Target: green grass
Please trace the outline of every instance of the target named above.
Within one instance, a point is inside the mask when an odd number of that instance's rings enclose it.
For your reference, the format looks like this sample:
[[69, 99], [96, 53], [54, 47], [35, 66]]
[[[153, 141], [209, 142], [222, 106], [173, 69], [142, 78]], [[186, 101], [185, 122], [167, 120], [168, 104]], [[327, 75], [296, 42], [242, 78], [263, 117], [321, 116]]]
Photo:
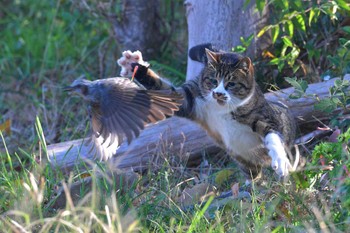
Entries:
[[[116, 60], [120, 57], [121, 52], [119, 46], [111, 35], [111, 25], [101, 17], [96, 17], [68, 1], [17, 1], [6, 1], [0, 3], [0, 78], [1, 82], [0, 91], [0, 124], [9, 119], [13, 122], [13, 132], [11, 136], [5, 135], [10, 151], [15, 151], [19, 147], [28, 148], [28, 144], [32, 143], [34, 139], [34, 133], [33, 128], [36, 116], [40, 116], [47, 142], [52, 143], [78, 138], [84, 136], [87, 119], [86, 109], [81, 107], [79, 99], [71, 98], [66, 94], [62, 92], [62, 88], [68, 85], [75, 79], [83, 74], [89, 79], [112, 77], [119, 75], [119, 69], [116, 64]], [[171, 61], [169, 48], [164, 55], [167, 59], [159, 69], [171, 72], [185, 69], [183, 62]], [[177, 67], [181, 65], [182, 69], [170, 70], [169, 61]], [[177, 76], [181, 76], [181, 72], [177, 72]], [[160, 61], [164, 58], [160, 57]]]
[[[113, 174], [102, 164], [98, 167], [105, 170], [102, 176], [96, 176], [96, 171], [90, 171], [91, 176], [84, 179], [92, 179], [91, 185], [81, 186], [78, 192], [81, 197], [77, 199], [67, 194], [66, 204], [60, 206], [61, 210], [56, 208], [54, 199], [59, 186], [63, 186], [63, 193], [69, 194], [69, 186], [74, 182], [82, 179], [81, 171], [75, 170], [68, 178], [57, 172], [53, 172], [51, 167], [43, 162], [35, 160], [33, 155], [33, 160], [16, 168], [16, 162], [21, 162], [19, 157], [2, 162], [0, 173], [0, 187], [2, 192], [0, 204], [1, 211], [0, 226], [10, 232], [15, 230], [49, 232], [83, 232], [87, 231], [102, 232], [131, 232], [135, 231], [148, 232], [301, 232], [309, 230], [336, 232], [345, 232], [350, 223], [349, 214], [345, 208], [349, 197], [338, 194], [345, 186], [338, 184], [333, 191], [327, 190], [299, 189], [295, 186], [295, 179], [284, 185], [269, 178], [267, 183], [258, 186], [252, 185], [251, 198], [236, 199], [226, 198], [223, 203], [211, 197], [203, 203], [198, 202], [189, 208], [181, 206], [180, 198], [184, 187], [196, 187], [196, 182], [192, 179], [194, 174], [191, 169], [179, 170], [174, 165], [166, 164], [159, 170], [147, 173], [140, 179], [136, 179], [130, 183], [125, 182], [124, 178], [131, 176], [127, 173], [122, 173], [118, 176]], [[221, 167], [213, 167], [213, 171], [210, 176], [216, 176]], [[45, 143], [41, 137], [42, 130], [38, 130], [38, 136], [40, 143]], [[231, 182], [245, 181], [236, 177], [231, 178]], [[228, 190], [230, 186], [224, 186], [219, 191]], [[180, 182], [188, 180], [184, 185], [180, 186]], [[203, 182], [213, 183], [210, 178]]]
[[[335, 177], [343, 177], [348, 180], [343, 173], [337, 173], [327, 178], [329, 190], [322, 188], [323, 184], [318, 180], [316, 186], [303, 189], [296, 187], [297, 182], [292, 178], [287, 184], [282, 184], [271, 178], [267, 178], [267, 183], [258, 185], [253, 184], [250, 198], [216, 200], [211, 195], [205, 203], [197, 202], [190, 206], [182, 206], [180, 200], [184, 187], [196, 187], [195, 172], [190, 169], [176, 169], [184, 164], [173, 164], [165, 163], [163, 168], [149, 172], [133, 182], [125, 182], [125, 178], [130, 177], [130, 173], [121, 173], [117, 175], [101, 164], [90, 171], [90, 176], [84, 179], [92, 179], [90, 185], [81, 186], [77, 189], [69, 188], [74, 182], [82, 180], [84, 171], [74, 170], [69, 177], [59, 172], [53, 171], [51, 167], [43, 161], [37, 160], [35, 154], [30, 155], [31, 159], [24, 164], [20, 156], [12, 157], [7, 154], [7, 160], [3, 158], [0, 170], [0, 185], [1, 191], [0, 208], [2, 213], [0, 217], [0, 227], [11, 232], [20, 229], [24, 232], [30, 231], [51, 232], [83, 232], [87, 231], [102, 232], [131, 232], [135, 231], [148, 232], [301, 232], [313, 230], [327, 232], [346, 232], [350, 223], [348, 208], [349, 204], [349, 196], [343, 183], [333, 182]], [[220, 171], [220, 165], [214, 163], [208, 178], [201, 181], [218, 186], [213, 179]], [[57, 192], [59, 186], [63, 186], [63, 191], [66, 195], [66, 203], [60, 204], [57, 210]], [[45, 143], [39, 121], [37, 121], [37, 139], [45, 147]], [[238, 177], [230, 177], [228, 181], [241, 183], [245, 180]], [[230, 190], [230, 185], [221, 187], [218, 191]], [[102, 175], [96, 175], [96, 168], [103, 169]], [[80, 198], [74, 198], [74, 192], [79, 194]], [[45, 154], [44, 150], [38, 153]], [[68, 190], [72, 190], [70, 195]]]
[[[68, 175], [54, 169], [46, 163], [46, 145], [53, 143], [84, 137], [88, 131], [86, 110], [79, 101], [62, 93], [62, 87], [83, 74], [92, 79], [117, 75], [118, 71], [115, 62], [119, 55], [118, 46], [110, 35], [110, 26], [103, 20], [80, 10], [69, 1], [1, 1], [0, 6], [0, 125], [8, 119], [12, 122], [12, 133], [0, 132], [0, 231], [7, 232], [211, 232], [346, 232], [350, 224], [350, 178], [344, 166], [349, 169], [349, 152], [341, 146], [350, 138], [347, 133], [339, 144], [323, 144], [315, 149], [309, 160], [312, 166], [292, 175], [290, 181], [284, 185], [277, 181], [268, 169], [266, 184], [253, 184], [250, 198], [234, 199], [215, 199], [211, 197], [203, 202], [197, 201], [191, 206], [182, 206], [181, 198], [185, 188], [197, 189], [199, 181], [216, 187], [218, 192], [230, 190], [232, 184], [245, 182], [236, 167], [208, 159], [211, 166], [210, 170], [185, 168], [184, 164], [170, 164], [167, 159], [161, 169], [151, 169], [141, 177], [130, 181], [131, 173], [114, 174], [103, 163], [90, 170], [76, 168]], [[174, 76], [179, 83], [183, 78], [184, 60], [183, 53], [175, 59], [169, 45], [166, 54], [152, 64], [167, 75]], [[325, 163], [334, 167], [332, 171], [320, 169], [320, 155], [327, 155]], [[223, 166], [231, 171], [224, 181], [215, 178], [222, 175]], [[70, 196], [68, 190], [73, 190], [74, 183], [85, 180], [85, 185], [78, 186]], [[163, 152], [160, 156], [174, 156]], [[97, 169], [105, 170], [102, 174]]]
[[[91, 78], [99, 78], [102, 71], [108, 76], [115, 76], [116, 68], [111, 61], [102, 67], [98, 66], [99, 60], [98, 50], [110, 40], [108, 23], [96, 19], [94, 20], [86, 14], [82, 14], [67, 1], [16, 1], [2, 3], [1, 11], [2, 17], [0, 23], [2, 30], [0, 37], [0, 75], [2, 84], [0, 90], [1, 111], [0, 122], [11, 119], [14, 130], [11, 137], [5, 138], [12, 150], [16, 150], [18, 146], [25, 147], [34, 140], [33, 128], [36, 116], [39, 115], [42, 119], [44, 132], [49, 143], [61, 141], [81, 136], [85, 124], [79, 124], [86, 114], [84, 109], [79, 109], [76, 100], [68, 98], [62, 91], [62, 87], [68, 85], [76, 78], [83, 74]], [[115, 45], [110, 44], [102, 53], [107, 53], [114, 61], [113, 52]], [[61, 125], [66, 126], [67, 130], [60, 130]]]

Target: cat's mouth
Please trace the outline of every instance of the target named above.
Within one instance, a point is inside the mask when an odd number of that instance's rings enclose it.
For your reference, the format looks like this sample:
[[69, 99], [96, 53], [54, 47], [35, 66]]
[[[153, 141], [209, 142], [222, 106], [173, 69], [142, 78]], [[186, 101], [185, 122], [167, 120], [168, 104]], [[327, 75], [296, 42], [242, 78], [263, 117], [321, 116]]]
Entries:
[[224, 106], [227, 102], [227, 97], [223, 96], [219, 97], [214, 97], [214, 98], [217, 102], [219, 105]]
[[226, 104], [226, 100], [221, 99], [217, 99], [217, 103], [222, 106]]
[[220, 93], [213, 92], [213, 98], [216, 99], [218, 104], [222, 106], [226, 104], [227, 100], [227, 98], [224, 94]]

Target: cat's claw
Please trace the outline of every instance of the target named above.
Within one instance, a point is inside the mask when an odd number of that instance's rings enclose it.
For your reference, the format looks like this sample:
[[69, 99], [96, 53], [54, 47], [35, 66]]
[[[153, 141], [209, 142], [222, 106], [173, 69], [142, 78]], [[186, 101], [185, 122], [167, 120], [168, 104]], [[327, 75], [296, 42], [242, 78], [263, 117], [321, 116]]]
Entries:
[[121, 69], [120, 76], [124, 77], [128, 77], [128, 78], [132, 77], [133, 71], [133, 69], [131, 65], [133, 63], [138, 63], [145, 66], [148, 66], [149, 64], [143, 60], [142, 54], [139, 50], [132, 52], [129, 50], [122, 52], [122, 57], [117, 60], [118, 65], [122, 68]]
[[269, 133], [265, 138], [265, 145], [268, 151], [268, 153], [271, 158], [271, 166], [274, 171], [281, 177], [285, 177], [289, 175], [289, 171], [292, 171], [292, 166], [288, 158], [284, 147], [281, 139], [279, 135], [275, 133]]

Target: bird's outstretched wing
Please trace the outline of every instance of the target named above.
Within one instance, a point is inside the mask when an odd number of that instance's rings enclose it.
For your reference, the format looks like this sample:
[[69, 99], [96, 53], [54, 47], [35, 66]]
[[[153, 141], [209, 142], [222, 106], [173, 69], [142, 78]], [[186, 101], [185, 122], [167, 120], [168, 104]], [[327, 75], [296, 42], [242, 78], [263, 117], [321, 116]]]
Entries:
[[95, 146], [95, 154], [103, 160], [109, 159], [116, 151], [126, 136], [128, 143], [134, 138], [139, 136], [140, 132], [144, 127], [145, 123], [156, 122], [165, 119], [166, 116], [172, 116], [179, 108], [177, 107], [181, 104], [182, 98], [179, 94], [172, 91], [153, 91], [144, 90], [128, 79], [124, 78], [111, 78], [105, 80], [99, 84], [100, 102], [90, 104], [92, 135], [92, 140]]

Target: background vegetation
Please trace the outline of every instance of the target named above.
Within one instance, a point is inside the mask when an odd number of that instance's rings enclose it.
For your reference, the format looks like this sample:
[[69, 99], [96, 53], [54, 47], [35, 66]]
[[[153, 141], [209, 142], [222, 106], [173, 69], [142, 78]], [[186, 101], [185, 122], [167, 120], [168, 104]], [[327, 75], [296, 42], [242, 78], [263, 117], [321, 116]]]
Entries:
[[[145, 174], [133, 184], [122, 182], [120, 177], [103, 176], [95, 180], [95, 171], [74, 171], [69, 178], [45, 164], [45, 145], [84, 137], [88, 128], [88, 120], [85, 108], [81, 106], [79, 99], [71, 98], [62, 93], [62, 88], [81, 75], [91, 79], [115, 76], [120, 72], [115, 62], [120, 56], [119, 46], [112, 37], [111, 26], [108, 22], [70, 1], [5, 0], [0, 2], [0, 123], [1, 135], [0, 158], [0, 226], [2, 231], [17, 232], [90, 232], [124, 232], [138, 230], [144, 232], [267, 232], [305, 231], [345, 232], [350, 226], [350, 165], [348, 143], [350, 139], [348, 125], [347, 105], [349, 101], [348, 82], [340, 80], [330, 91], [330, 97], [319, 104], [319, 108], [330, 111], [338, 105], [345, 110], [328, 122], [324, 122], [334, 133], [328, 138], [312, 142], [303, 153], [308, 162], [304, 169], [292, 175], [290, 182], [284, 185], [272, 178], [252, 188], [250, 197], [216, 200], [210, 198], [208, 202], [184, 208], [180, 199], [184, 189], [190, 187], [194, 193], [200, 193], [199, 183], [222, 190], [235, 189], [235, 184], [245, 182], [234, 165], [224, 159], [212, 161], [196, 169], [185, 168], [184, 164], [174, 166], [169, 162], [161, 169]], [[271, 33], [273, 44], [260, 56], [255, 58], [258, 77], [262, 87], [293, 85], [299, 91], [291, 98], [297, 98], [303, 95], [308, 83], [350, 73], [350, 5], [343, 0], [331, 1], [276, 1], [257, 1], [257, 11], [268, 3], [273, 16], [269, 24], [258, 34]], [[170, 34], [158, 58], [152, 62], [153, 66], [166, 76], [173, 77], [179, 82], [184, 79], [187, 43], [184, 11], [179, 10], [182, 1], [169, 1], [161, 2], [163, 18], [167, 20], [177, 20], [182, 27]], [[64, 209], [55, 209], [55, 198], [62, 185], [82, 179], [87, 176], [93, 178], [93, 191], [75, 204], [69, 196]], [[249, 44], [249, 38], [242, 38], [242, 44], [232, 49], [242, 53]], [[170, 17], [167, 13], [171, 9], [176, 9], [176, 13]], [[104, 164], [99, 164], [98, 169], [107, 170]], [[165, 150], [163, 157], [168, 158], [172, 157]], [[82, 188], [78, 191], [82, 194], [88, 189]]]

